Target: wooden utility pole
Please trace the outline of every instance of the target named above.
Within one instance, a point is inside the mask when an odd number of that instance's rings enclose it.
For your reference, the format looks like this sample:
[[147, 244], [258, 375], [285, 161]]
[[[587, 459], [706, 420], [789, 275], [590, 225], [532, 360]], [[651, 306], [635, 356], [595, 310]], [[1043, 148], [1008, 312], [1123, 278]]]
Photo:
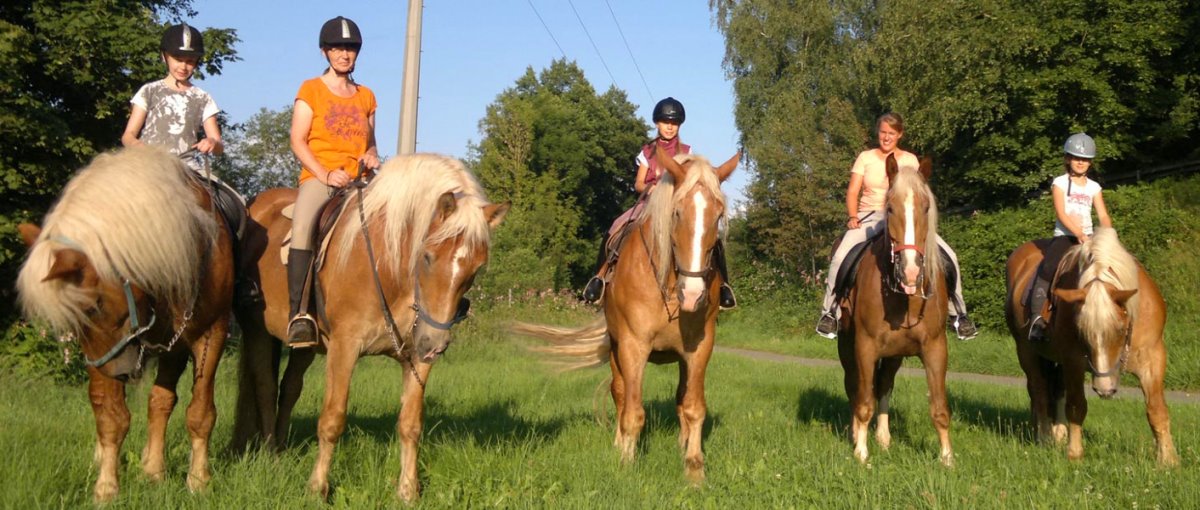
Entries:
[[409, 0], [406, 42], [402, 88], [397, 155], [415, 153], [416, 139], [417, 111], [420, 65], [422, 0]]

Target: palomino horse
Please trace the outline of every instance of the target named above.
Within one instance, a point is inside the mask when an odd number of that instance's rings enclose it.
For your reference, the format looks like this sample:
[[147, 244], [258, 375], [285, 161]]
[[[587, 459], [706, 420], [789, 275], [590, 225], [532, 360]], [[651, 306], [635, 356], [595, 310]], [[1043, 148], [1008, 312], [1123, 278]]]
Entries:
[[167, 421], [176, 403], [176, 385], [190, 357], [195, 361], [193, 395], [186, 414], [192, 450], [186, 485], [194, 492], [203, 489], [211, 477], [208, 466], [208, 444], [216, 414], [213, 398], [213, 379], [228, 331], [233, 292], [233, 261], [231, 241], [206, 190], [177, 157], [153, 148], [133, 148], [99, 156], [69, 182], [41, 228], [26, 224], [20, 229], [31, 250], [17, 280], [21, 302], [27, 316], [45, 321], [56, 332], [78, 338], [89, 376], [89, 393], [97, 428], [95, 458], [100, 468], [93, 495], [99, 503], [117, 496], [120, 449], [131, 423], [123, 383], [141, 376], [146, 353], [159, 353], [159, 367], [149, 399], [148, 440], [142, 455], [142, 469], [152, 481], [165, 479], [164, 448]]
[[929, 392], [930, 413], [941, 444], [940, 461], [947, 466], [954, 465], [949, 435], [950, 416], [945, 389], [947, 358], [946, 334], [947, 293], [937, 241], [937, 201], [926, 182], [931, 170], [929, 159], [922, 160], [919, 170], [897, 168], [895, 157], [889, 156], [886, 163], [890, 186], [886, 200], [886, 231], [867, 246], [861, 259], [856, 280], [844, 302], [838, 347], [840, 360], [845, 372], [844, 386], [850, 401], [852, 418], [851, 432], [855, 456], [864, 463], [868, 458], [868, 429], [878, 401], [876, 440], [885, 449], [890, 446], [889, 399], [903, 356], [918, 356], [924, 364]]
[[1089, 242], [1068, 249], [1058, 267], [1058, 275], [1053, 286], [1053, 312], [1048, 323], [1046, 341], [1032, 342], [1028, 340], [1029, 311], [1025, 300], [1032, 279], [1037, 273], [1048, 240], [1031, 241], [1018, 247], [1010, 256], [1007, 263], [1006, 320], [1015, 340], [1020, 364], [1026, 375], [1033, 419], [1040, 440], [1067, 441], [1068, 459], [1077, 460], [1083, 457], [1082, 426], [1087, 410], [1084, 388], [1085, 372], [1092, 372], [1092, 389], [1103, 398], [1111, 398], [1117, 391], [1120, 373], [1125, 369], [1138, 377], [1145, 397], [1148, 420], [1157, 444], [1157, 460], [1160, 465], [1175, 466], [1179, 460], [1173, 443], [1163, 387], [1166, 365], [1166, 350], [1163, 339], [1166, 306], [1157, 286], [1144, 269], [1124, 248], [1112, 228], [1098, 227]]
[[706, 414], [704, 390], [705, 370], [713, 349], [719, 304], [715, 298], [722, 282], [711, 262], [725, 208], [725, 199], [719, 184], [733, 172], [739, 156], [735, 156], [716, 169], [703, 157], [679, 154], [673, 161], [658, 152], [658, 161], [667, 171], [651, 193], [644, 213], [624, 240], [604, 300], [604, 316], [592, 324], [579, 328], [563, 328], [519, 323], [513, 327], [517, 333], [538, 337], [554, 345], [538, 350], [558, 356], [573, 369], [610, 363], [612, 372], [611, 392], [617, 411], [616, 445], [624, 463], [634, 460], [637, 442], [645, 421], [642, 393], [643, 372], [647, 361], [658, 363], [678, 362], [680, 373], [675, 405], [680, 422], [679, 446], [684, 450], [685, 474], [694, 484], [704, 480], [702, 429]]
[[[351, 376], [357, 360], [364, 355], [386, 355], [403, 364], [403, 390], [398, 427], [402, 449], [402, 466], [397, 494], [408, 501], [418, 498], [417, 454], [422, 425], [424, 389], [433, 363], [451, 344], [450, 328], [464, 310], [458, 309], [477, 272], [487, 259], [491, 228], [499, 224], [508, 209], [508, 204], [489, 204], [476, 180], [456, 159], [422, 153], [390, 159], [361, 194], [351, 195], [332, 232], [325, 263], [317, 271], [317, 284], [323, 297], [322, 344], [315, 349], [327, 353], [325, 398], [318, 425], [319, 453], [308, 485], [311, 491], [328, 496], [328, 474], [334, 448], [344, 429]], [[273, 446], [286, 437], [291, 410], [300, 393], [303, 373], [313, 359], [313, 349], [293, 350], [281, 387], [278, 377], [281, 344], [271, 339], [286, 339], [289, 314], [286, 269], [280, 259], [281, 242], [290, 231], [292, 222], [280, 213], [297, 197], [294, 189], [273, 189], [259, 195], [250, 208], [251, 221], [246, 244], [248, 273], [258, 275], [262, 291], [262, 301], [239, 309], [239, 321], [246, 334], [239, 379], [239, 399], [233, 447], [241, 450], [256, 433]]]

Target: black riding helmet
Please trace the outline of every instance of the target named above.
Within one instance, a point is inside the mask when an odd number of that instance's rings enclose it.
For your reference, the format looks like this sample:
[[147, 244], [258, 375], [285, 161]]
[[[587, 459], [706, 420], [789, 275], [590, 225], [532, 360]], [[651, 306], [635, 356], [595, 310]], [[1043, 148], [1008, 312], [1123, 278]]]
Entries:
[[362, 36], [358, 26], [355, 22], [342, 16], [338, 16], [325, 22], [320, 30], [319, 45], [322, 49], [334, 46], [350, 46], [357, 50], [362, 48]]
[[666, 121], [670, 121], [679, 124], [683, 124], [686, 117], [684, 106], [677, 100], [672, 97], [667, 97], [657, 103], [653, 111], [652, 118], [655, 123]]
[[203, 58], [204, 52], [204, 45], [201, 32], [195, 28], [183, 23], [182, 24], [169, 26], [164, 33], [160, 45], [160, 50], [164, 53], [175, 55], [181, 55], [186, 57]]

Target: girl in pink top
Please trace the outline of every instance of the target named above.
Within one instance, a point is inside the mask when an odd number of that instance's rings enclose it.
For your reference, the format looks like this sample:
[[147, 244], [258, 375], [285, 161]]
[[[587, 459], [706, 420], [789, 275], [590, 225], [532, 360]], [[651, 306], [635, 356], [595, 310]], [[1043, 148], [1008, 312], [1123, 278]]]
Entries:
[[[817, 334], [835, 339], [838, 326], [834, 292], [839, 277], [838, 272], [846, 256], [853, 248], [880, 233], [884, 228], [884, 211], [889, 182], [885, 166], [888, 155], [894, 155], [899, 167], [915, 169], [920, 165], [915, 155], [898, 147], [898, 143], [904, 132], [903, 121], [899, 114], [889, 112], [879, 117], [876, 123], [879, 147], [861, 152], [852, 167], [846, 198], [846, 204], [848, 215], [847, 230], [831, 261], [821, 315], [816, 327]], [[958, 337], [965, 340], [977, 336], [977, 329], [967, 316], [966, 307], [962, 297], [961, 279], [956, 276], [961, 274], [956, 254], [939, 236], [938, 245], [952, 263], [953, 272], [947, 271], [947, 278], [953, 280], [950, 312]]]

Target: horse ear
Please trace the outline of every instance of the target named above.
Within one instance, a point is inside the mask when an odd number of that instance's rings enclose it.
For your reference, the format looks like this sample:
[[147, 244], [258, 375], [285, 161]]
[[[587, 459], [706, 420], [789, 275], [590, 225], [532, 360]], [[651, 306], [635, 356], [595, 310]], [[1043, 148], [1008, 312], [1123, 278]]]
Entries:
[[1070, 303], [1075, 303], [1082, 302], [1086, 296], [1086, 289], [1054, 289], [1053, 293], [1059, 298], [1065, 302]]
[[510, 202], [506, 201], [501, 204], [490, 204], [484, 207], [484, 215], [488, 222], [491, 228], [497, 227], [505, 217], [511, 206]]
[[438, 213], [441, 219], [444, 220], [454, 213], [457, 208], [457, 201], [452, 192], [447, 192], [442, 194], [439, 198], [437, 207]]
[[41, 231], [40, 227], [36, 225], [28, 223], [21, 223], [17, 227], [23, 241], [27, 247], [32, 247]]
[[925, 158], [921, 158], [919, 165], [919, 172], [924, 178], [927, 182], [930, 179], [932, 171], [932, 159], [928, 157], [923, 157]]
[[655, 153], [657, 162], [671, 174], [676, 184], [682, 183], [684, 179], [685, 171], [679, 163], [675, 161], [673, 157], [667, 155], [665, 151], [661, 150], [656, 150]]
[[739, 151], [731, 158], [717, 168], [716, 173], [719, 181], [723, 182], [732, 174], [741, 158], [741, 152]]
[[1138, 292], [1138, 289], [1130, 289], [1128, 290], [1116, 290], [1110, 291], [1110, 296], [1117, 305], [1124, 307], [1127, 301]]
[[898, 165], [894, 153], [888, 155], [885, 161], [885, 167], [887, 176], [889, 180], [889, 187], [891, 182], [893, 182], [895, 177], [898, 172]]
[[74, 249], [66, 248], [53, 252], [53, 260], [50, 268], [42, 281], [46, 282], [58, 279], [78, 284], [84, 281], [86, 276], [93, 273], [89, 258], [82, 252]]

